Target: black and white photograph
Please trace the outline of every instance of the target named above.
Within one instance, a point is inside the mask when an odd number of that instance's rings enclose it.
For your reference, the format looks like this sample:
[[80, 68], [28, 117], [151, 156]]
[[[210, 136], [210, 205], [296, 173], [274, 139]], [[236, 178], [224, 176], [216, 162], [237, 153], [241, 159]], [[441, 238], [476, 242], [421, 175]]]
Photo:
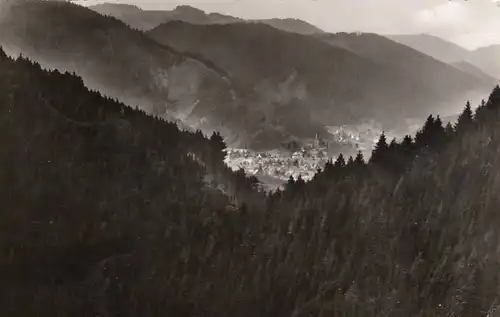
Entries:
[[0, 0], [0, 317], [500, 317], [500, 2], [496, 0]]

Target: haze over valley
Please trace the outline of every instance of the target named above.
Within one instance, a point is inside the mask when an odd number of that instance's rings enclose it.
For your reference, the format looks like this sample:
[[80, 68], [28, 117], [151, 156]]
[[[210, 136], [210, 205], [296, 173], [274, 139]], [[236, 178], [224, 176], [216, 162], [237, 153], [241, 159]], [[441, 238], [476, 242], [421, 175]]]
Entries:
[[[88, 87], [153, 114], [175, 121], [185, 129], [200, 129], [207, 134], [218, 130], [231, 147], [259, 151], [280, 150], [286, 156], [313, 142], [317, 134], [329, 144], [329, 155], [332, 159], [342, 151], [355, 154], [360, 145], [340, 143], [329, 127], [350, 126], [353, 133], [366, 122], [374, 122], [374, 138], [382, 131], [395, 131], [394, 136], [400, 138], [409, 132], [407, 121], [423, 122], [430, 111], [447, 116], [459, 112], [467, 99], [477, 103], [495, 85], [494, 58], [479, 58], [480, 63], [465, 57], [465, 50], [449, 61], [425, 54], [425, 45], [411, 45], [400, 38], [397, 43], [386, 37], [370, 33], [327, 33], [305, 22], [295, 19], [262, 19], [248, 21], [221, 14], [209, 14], [189, 6], [179, 6], [171, 11], [145, 11], [136, 6], [106, 3], [87, 8], [67, 2], [19, 1], [4, 7], [2, 11], [0, 44], [12, 55], [22, 54], [39, 62], [45, 67], [73, 72], [81, 76]], [[361, 146], [368, 156], [372, 144], [364, 142]], [[482, 56], [494, 54], [483, 48]], [[493, 70], [488, 75], [483, 69]], [[93, 27], [81, 28], [89, 23]], [[299, 145], [291, 149], [290, 143]]]

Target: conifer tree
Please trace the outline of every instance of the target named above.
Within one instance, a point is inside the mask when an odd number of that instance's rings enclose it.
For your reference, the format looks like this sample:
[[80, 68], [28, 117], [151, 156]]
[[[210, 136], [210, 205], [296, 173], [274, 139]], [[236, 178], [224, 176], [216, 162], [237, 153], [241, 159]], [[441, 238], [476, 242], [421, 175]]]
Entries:
[[334, 164], [334, 167], [338, 169], [339, 168], [343, 168], [346, 164], [344, 157], [342, 153], [340, 153], [336, 160]]
[[210, 139], [216, 146], [222, 150], [224, 150], [226, 147], [226, 145], [223, 138], [218, 131], [214, 131]]
[[403, 139], [402, 144], [401, 144], [403, 148], [412, 149], [413, 149], [414, 142], [413, 144], [413, 138], [409, 135], [405, 135], [405, 137]]
[[462, 133], [468, 130], [472, 125], [474, 121], [473, 114], [473, 113], [470, 102], [468, 100], [465, 107], [465, 108], [459, 116], [456, 124], [455, 129], [457, 132]]
[[225, 155], [224, 151], [226, 148], [226, 142], [225, 144], [223, 137], [218, 133], [220, 132], [213, 132], [212, 136], [210, 138], [212, 145], [215, 150], [215, 154], [214, 159], [215, 157], [215, 162], [220, 162], [220, 161], [224, 160]]
[[444, 141], [446, 136], [445, 129], [443, 126], [443, 123], [439, 115], [435, 119], [434, 123], [431, 136], [432, 138], [430, 143], [434, 146], [438, 146], [442, 145], [443, 141]]
[[486, 102], [483, 98], [478, 108], [476, 110], [474, 116], [475, 120], [479, 123], [483, 123], [487, 122], [489, 117], [488, 110], [489, 110], [486, 105]]
[[406, 135], [403, 139], [401, 143], [401, 152], [405, 162], [405, 164], [407, 164], [412, 160], [413, 160], [415, 153], [415, 142], [414, 144], [413, 139], [410, 135]]
[[435, 123], [434, 121], [434, 126], [436, 129], [436, 131], [438, 131], [442, 129], [443, 129], [443, 123], [439, 115], [436, 118]]
[[355, 162], [357, 166], [363, 166], [365, 163], [364, 156], [362, 152], [360, 151], [359, 150], [354, 161]]
[[420, 130], [416, 133], [415, 142], [417, 147], [420, 148], [425, 148], [429, 146], [432, 142], [432, 132], [435, 124], [435, 120], [433, 116], [434, 115], [429, 115], [421, 130]]
[[350, 155], [347, 161], [346, 166], [347, 167], [351, 170], [354, 166], [354, 158], [351, 156]]
[[398, 144], [396, 138], [393, 138], [390, 143], [388, 147], [388, 148], [391, 152], [391, 153], [397, 149]]
[[306, 184], [304, 178], [303, 180], [302, 175], [299, 175], [296, 181], [295, 182], [295, 186], [296, 184], [297, 188], [301, 188]]
[[204, 135], [202, 131], [198, 129], [195, 134], [196, 138], [200, 139], [198, 140], [204, 139]]
[[329, 172], [333, 169], [334, 165], [332, 160], [330, 158], [325, 164], [324, 168], [324, 172]]
[[384, 131], [380, 136], [378, 141], [375, 146], [372, 152], [372, 155], [370, 159], [370, 163], [374, 163], [377, 164], [381, 163], [386, 159], [388, 147], [386, 136]]
[[428, 116], [425, 123], [424, 122], [424, 126], [423, 130], [425, 130], [431, 127], [433, 124], [435, 120], [433, 115], [432, 114]]

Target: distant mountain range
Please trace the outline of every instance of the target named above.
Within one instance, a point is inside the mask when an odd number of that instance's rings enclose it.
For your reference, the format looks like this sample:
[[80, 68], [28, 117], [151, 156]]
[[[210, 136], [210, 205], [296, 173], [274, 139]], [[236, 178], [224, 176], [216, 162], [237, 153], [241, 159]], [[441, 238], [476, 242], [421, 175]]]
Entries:
[[141, 30], [149, 30], [163, 23], [174, 20], [180, 20], [192, 23], [199, 24], [226, 23], [231, 23], [243, 20], [236, 18], [219, 14], [208, 14], [198, 9], [188, 6], [178, 6], [174, 11], [156, 10], [143, 10], [136, 6], [132, 5], [120, 4], [104, 3], [89, 7], [89, 8], [101, 14], [116, 17], [132, 27]]
[[278, 105], [286, 105], [293, 101], [295, 107], [310, 111], [312, 119], [326, 125], [337, 125], [353, 123], [361, 119], [376, 118], [388, 126], [405, 117], [422, 116], [434, 111], [452, 111], [448, 106], [463, 103], [467, 96], [475, 95], [485, 88], [490, 89], [495, 84], [486, 79], [479, 81], [473, 76], [445, 63], [440, 62], [415, 50], [374, 34], [328, 34], [307, 36], [285, 32], [262, 24], [195, 25], [178, 21], [164, 24], [146, 33], [155, 40], [183, 52], [188, 52], [201, 55], [223, 68], [241, 89], [257, 92], [261, 98]]
[[[335, 34], [326, 34], [318, 35], [317, 37], [332, 45], [350, 50], [354, 53], [372, 60], [387, 67], [396, 69], [400, 72], [415, 78], [432, 78], [433, 83], [429, 83], [431, 87], [428, 88], [441, 90], [446, 89], [446, 85], [451, 82], [448, 77], [452, 71], [449, 66], [431, 59], [428, 55], [423, 54], [418, 50], [408, 50], [400, 44], [377, 34], [356, 34], [339, 33]], [[459, 62], [451, 65], [469, 74], [473, 75], [479, 80], [485, 84], [490, 84], [495, 82], [496, 80], [471, 64], [464, 62]], [[438, 87], [434, 85], [440, 83]]]
[[[325, 34], [325, 32], [312, 24], [298, 19], [271, 19], [247, 20], [217, 13], [207, 13], [191, 6], [181, 5], [170, 11], [162, 10], [144, 10], [136, 6], [123, 4], [104, 3], [89, 7], [100, 13], [118, 18], [134, 28], [146, 31], [157, 27], [161, 24], [173, 21], [183, 21], [188, 23], [205, 25], [214, 24], [225, 24], [242, 22], [249, 23], [249, 22], [266, 24], [284, 31], [307, 35]], [[481, 79], [487, 79], [484, 75], [494, 77], [497, 82], [500, 76], [500, 45], [483, 48], [474, 51], [470, 51], [458, 45], [428, 34], [417, 34], [415, 35], [388, 35], [387, 38], [415, 49], [440, 61], [451, 64], [466, 72], [472, 71], [472, 75], [479, 76], [478, 70], [485, 74], [480, 75]], [[472, 66], [469, 66], [462, 63], [467, 63]], [[470, 67], [475, 66], [475, 70]]]
[[[488, 92], [493, 85], [486, 77], [482, 79], [380, 36], [369, 34], [325, 34], [303, 35], [281, 30], [263, 23], [196, 24], [179, 21], [165, 23], [146, 33], [131, 28], [115, 17], [105, 17], [87, 8], [66, 2], [21, 0], [13, 2], [0, 2], [0, 44], [12, 56], [21, 53], [46, 67], [78, 73], [88, 87], [154, 114], [173, 120], [185, 128], [200, 129], [206, 133], [219, 130], [231, 146], [250, 148], [276, 148], [291, 140], [305, 140], [314, 138], [317, 134], [328, 136], [325, 126], [353, 124], [365, 119], [376, 119], [389, 128], [404, 124], [406, 118], [427, 116], [431, 112], [450, 110], [448, 105], [462, 104], [466, 98]], [[178, 7], [175, 11], [184, 17], [188, 11], [194, 20], [201, 13], [188, 7]], [[143, 11], [133, 6], [118, 6], [123, 14]]]
[[[417, 35], [391, 35], [387, 37], [395, 41], [413, 48], [422, 52], [436, 59], [447, 63], [451, 63], [463, 70], [470, 71], [477, 74], [478, 69], [492, 77], [498, 82], [500, 81], [500, 45], [495, 45], [471, 51], [460, 46], [449, 42], [438, 37], [426, 34], [419, 34]], [[471, 69], [472, 65], [476, 69]]]
[[266, 24], [285, 31], [303, 34], [309, 34], [322, 33], [322, 30], [304, 21], [296, 19], [269, 19], [247, 20], [217, 13], [210, 13], [208, 14], [203, 11], [193, 7], [185, 5], [178, 6], [173, 11], [143, 10], [137, 6], [122, 4], [105, 3], [89, 7], [101, 14], [113, 16], [123, 21], [132, 27], [141, 30], [149, 30], [169, 21], [182, 21], [194, 24], [224, 24], [240, 22], [254, 22]]

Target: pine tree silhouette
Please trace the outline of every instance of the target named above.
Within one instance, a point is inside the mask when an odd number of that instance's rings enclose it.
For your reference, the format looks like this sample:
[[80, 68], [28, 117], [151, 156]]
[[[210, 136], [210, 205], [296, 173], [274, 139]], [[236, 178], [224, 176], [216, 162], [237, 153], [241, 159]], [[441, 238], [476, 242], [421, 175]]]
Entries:
[[354, 163], [354, 158], [351, 156], [350, 155], [347, 161], [346, 166], [348, 166], [352, 167]]
[[378, 141], [375, 146], [372, 152], [372, 155], [370, 159], [370, 163], [377, 164], [383, 163], [387, 156], [388, 146], [386, 136], [384, 131], [380, 136]]
[[334, 166], [336, 169], [343, 168], [346, 164], [344, 157], [342, 153], [340, 153], [336, 160], [334, 164]]
[[473, 125], [474, 121], [473, 113], [470, 102], [468, 100], [467, 102], [464, 109], [460, 115], [459, 116], [456, 124], [455, 127], [456, 132], [460, 133], [464, 133]]
[[431, 135], [432, 137], [432, 146], [441, 146], [446, 138], [446, 134], [445, 129], [443, 126], [443, 123], [439, 115], [435, 119]]
[[429, 115], [424, 124], [423, 128], [416, 133], [415, 140], [416, 146], [421, 149], [429, 147], [432, 143], [433, 139], [433, 132], [435, 124], [435, 120], [433, 116], [434, 115]]
[[406, 135], [403, 139], [401, 143], [401, 150], [402, 156], [406, 166], [414, 159], [416, 147], [412, 137], [410, 135]]
[[362, 152], [360, 151], [359, 150], [354, 161], [355, 162], [357, 166], [364, 166], [365, 164], [364, 156]]
[[484, 123], [488, 121], [490, 115], [488, 110], [489, 110], [484, 99], [482, 99], [479, 106], [477, 108], [474, 115], [474, 119], [479, 123]]

